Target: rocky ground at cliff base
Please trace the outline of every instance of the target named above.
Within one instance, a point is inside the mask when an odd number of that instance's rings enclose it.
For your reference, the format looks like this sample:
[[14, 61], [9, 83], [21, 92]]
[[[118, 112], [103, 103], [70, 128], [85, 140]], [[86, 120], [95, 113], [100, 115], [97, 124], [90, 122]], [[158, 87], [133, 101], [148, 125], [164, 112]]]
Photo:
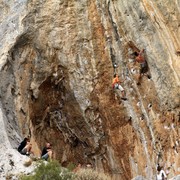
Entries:
[[[0, 152], [0, 179], [3, 180], [13, 180], [18, 179], [18, 177], [22, 174], [28, 174], [32, 172], [34, 168], [34, 165], [29, 157], [21, 155], [16, 150], [7, 148], [9, 149], [1, 149]], [[30, 164], [27, 168], [26, 164], [29, 164], [30, 161]]]
[[[29, 157], [21, 155], [17, 150], [18, 144], [19, 139], [15, 136], [14, 131], [9, 129], [8, 130], [6, 128], [6, 124], [7, 120], [3, 113], [3, 111], [0, 103], [0, 179], [2, 180], [6, 180], [16, 179], [18, 178], [14, 178], [22, 173], [26, 174], [30, 173], [34, 169], [34, 165]], [[11, 143], [14, 145], [14, 149], [12, 146], [9, 142], [9, 139], [7, 135], [7, 130], [12, 135], [10, 137], [14, 138], [12, 139], [11, 140], [15, 143]], [[29, 164], [31, 164], [31, 166], [25, 166]]]

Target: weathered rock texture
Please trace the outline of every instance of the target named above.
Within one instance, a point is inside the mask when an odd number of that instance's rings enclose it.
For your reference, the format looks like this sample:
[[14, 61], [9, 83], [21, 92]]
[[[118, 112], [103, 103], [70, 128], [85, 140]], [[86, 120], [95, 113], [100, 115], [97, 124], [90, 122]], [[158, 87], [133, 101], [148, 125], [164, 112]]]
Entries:
[[[27, 162], [32, 162], [30, 158], [22, 155], [20, 155], [18, 151], [12, 148], [12, 144], [11, 146], [9, 139], [8, 141], [8, 135], [6, 134], [11, 133], [6, 131], [5, 122], [7, 125], [8, 120], [6, 118], [3, 114], [2, 107], [1, 103], [0, 106], [0, 178], [1, 180], [6, 179], [11, 179], [15, 178], [17, 179], [19, 177], [20, 173], [27, 174], [33, 171], [34, 167], [34, 166], [32, 163], [30, 167], [26, 167], [23, 165]], [[11, 129], [12, 132], [13, 128], [13, 126]], [[10, 124], [8, 124], [9, 126], [10, 128]], [[17, 136], [16, 133], [15, 136]], [[17, 140], [16, 138], [15, 140]]]
[[[46, 141], [50, 141], [53, 145], [55, 157], [65, 166], [70, 162], [92, 163], [95, 167], [109, 173], [116, 179], [131, 179], [139, 175], [148, 179], [154, 179], [156, 165], [158, 162], [170, 168], [169, 178], [180, 173], [180, 148], [179, 133], [180, 115], [179, 111], [180, 99], [180, 23], [180, 2], [173, 0], [108, 0], [104, 1], [94, 0], [32, 0], [10, 1], [0, 0], [0, 7], [0, 48], [1, 102], [8, 121], [4, 118], [9, 139], [13, 147], [17, 147], [18, 135], [30, 135], [34, 146], [34, 151], [38, 154]], [[143, 76], [140, 87], [136, 85], [137, 79], [137, 67], [134, 67], [130, 55], [136, 48], [145, 48], [146, 57], [151, 75], [151, 81]], [[115, 62], [118, 66], [116, 71], [124, 81], [123, 86], [129, 101], [121, 101], [117, 93], [113, 91], [111, 83], [114, 71], [113, 66]]]

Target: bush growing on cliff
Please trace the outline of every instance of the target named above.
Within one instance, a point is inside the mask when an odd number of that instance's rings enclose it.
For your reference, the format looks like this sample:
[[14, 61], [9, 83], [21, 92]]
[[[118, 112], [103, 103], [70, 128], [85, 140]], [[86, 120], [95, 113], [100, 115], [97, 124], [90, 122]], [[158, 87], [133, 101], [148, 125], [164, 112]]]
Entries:
[[59, 163], [55, 161], [51, 161], [53, 162], [44, 163], [46, 162], [41, 162], [37, 167], [32, 175], [28, 175], [24, 176], [21, 177], [21, 180], [73, 180], [75, 178], [75, 174], [69, 171], [68, 169], [61, 167]]
[[[47, 162], [41, 161], [37, 166], [37, 167], [32, 175], [27, 175], [21, 176], [20, 180], [111, 180], [111, 178], [103, 173], [100, 173], [91, 169], [83, 169], [83, 168], [79, 170], [75, 173], [69, 170], [69, 169], [61, 167], [59, 163], [57, 161]], [[73, 165], [70, 165], [70, 169], [72, 170], [73, 167], [71, 167]]]
[[76, 165], [74, 163], [70, 162], [67, 166], [66, 168], [70, 171], [74, 171], [72, 170], [75, 169]]

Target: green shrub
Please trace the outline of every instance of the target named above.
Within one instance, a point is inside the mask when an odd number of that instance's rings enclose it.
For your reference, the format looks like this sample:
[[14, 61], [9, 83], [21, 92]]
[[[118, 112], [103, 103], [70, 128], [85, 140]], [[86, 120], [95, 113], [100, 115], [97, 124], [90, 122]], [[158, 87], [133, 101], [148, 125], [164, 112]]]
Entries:
[[69, 169], [61, 167], [59, 163], [56, 161], [48, 162], [44, 161], [40, 161], [37, 165], [34, 172], [30, 175], [24, 175], [19, 178], [22, 180], [111, 180], [111, 178], [105, 174], [103, 173], [98, 172], [92, 169], [82, 169], [84, 168], [79, 169], [76, 173], [70, 172], [72, 171], [68, 170], [74, 167], [73, 163], [69, 164]]
[[21, 180], [73, 180], [75, 176], [76, 175], [68, 170], [68, 169], [61, 167], [59, 163], [55, 161], [49, 162], [45, 162], [43, 161], [37, 165], [37, 167], [32, 175], [28, 175], [24, 176], [21, 177]]
[[70, 171], [73, 171], [75, 169], [76, 165], [74, 163], [70, 162], [67, 166], [66, 168]]

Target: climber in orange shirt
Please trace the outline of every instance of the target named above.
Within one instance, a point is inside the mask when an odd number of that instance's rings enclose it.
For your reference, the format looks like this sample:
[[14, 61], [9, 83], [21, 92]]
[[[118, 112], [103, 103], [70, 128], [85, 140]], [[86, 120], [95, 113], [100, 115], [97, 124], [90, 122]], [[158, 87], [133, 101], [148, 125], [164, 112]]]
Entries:
[[120, 90], [122, 94], [122, 98], [120, 99], [127, 100], [126, 96], [125, 98], [125, 93], [124, 89], [120, 84], [124, 81], [120, 81], [118, 75], [116, 74], [114, 74], [113, 82], [112, 85], [114, 89], [119, 89]]

